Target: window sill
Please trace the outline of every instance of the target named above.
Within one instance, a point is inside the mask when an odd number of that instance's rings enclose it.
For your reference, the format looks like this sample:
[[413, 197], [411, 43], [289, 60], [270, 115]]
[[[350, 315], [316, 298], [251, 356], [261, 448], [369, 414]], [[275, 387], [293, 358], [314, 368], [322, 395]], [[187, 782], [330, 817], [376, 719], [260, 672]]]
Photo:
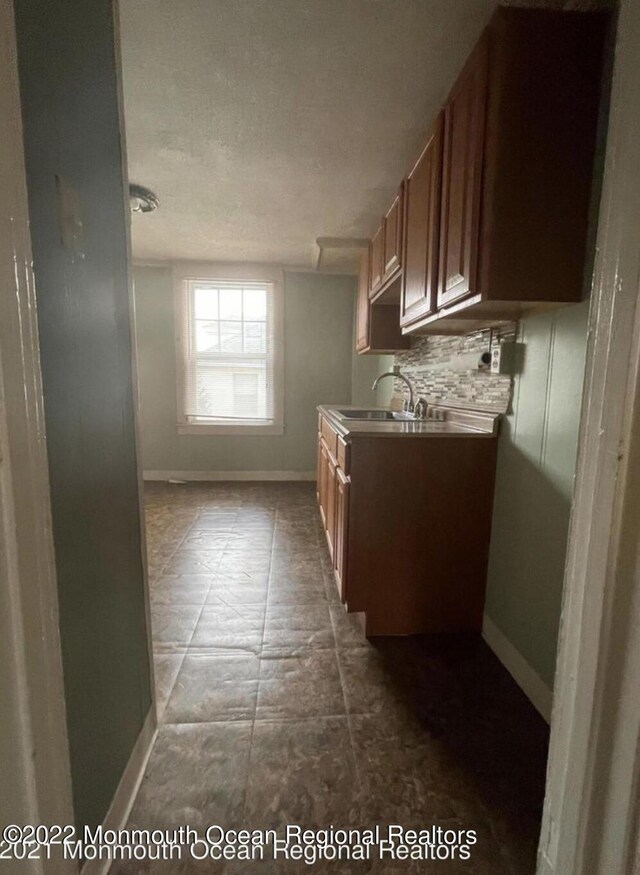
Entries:
[[248, 436], [269, 435], [281, 435], [285, 432], [282, 424], [274, 423], [263, 425], [246, 425], [238, 423], [231, 423], [227, 424], [217, 423], [177, 423], [177, 430], [179, 435], [244, 435]]

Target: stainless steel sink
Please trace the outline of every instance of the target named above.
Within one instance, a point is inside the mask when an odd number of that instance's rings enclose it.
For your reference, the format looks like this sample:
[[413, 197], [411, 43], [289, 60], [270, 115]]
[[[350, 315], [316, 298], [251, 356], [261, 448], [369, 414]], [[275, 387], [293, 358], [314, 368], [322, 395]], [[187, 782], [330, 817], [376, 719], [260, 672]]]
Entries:
[[356, 420], [373, 420], [392, 421], [396, 420], [403, 421], [415, 421], [415, 415], [405, 412], [399, 412], [384, 410], [364, 410], [350, 409], [348, 410], [338, 410], [337, 412], [342, 418]]

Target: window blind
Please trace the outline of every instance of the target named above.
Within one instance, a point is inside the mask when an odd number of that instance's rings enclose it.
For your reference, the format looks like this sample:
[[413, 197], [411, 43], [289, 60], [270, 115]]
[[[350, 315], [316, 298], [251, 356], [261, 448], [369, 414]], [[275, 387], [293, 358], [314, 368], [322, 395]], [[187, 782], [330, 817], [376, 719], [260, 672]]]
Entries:
[[271, 283], [243, 282], [212, 282], [188, 279], [184, 281], [185, 361], [184, 413], [187, 423], [238, 423], [264, 425], [274, 423], [274, 290]]

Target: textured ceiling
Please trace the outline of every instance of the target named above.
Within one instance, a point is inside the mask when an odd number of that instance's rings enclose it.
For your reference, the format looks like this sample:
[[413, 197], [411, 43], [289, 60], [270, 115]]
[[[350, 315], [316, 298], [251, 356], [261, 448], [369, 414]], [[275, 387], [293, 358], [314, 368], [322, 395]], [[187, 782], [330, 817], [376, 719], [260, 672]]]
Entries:
[[254, 260], [312, 268], [316, 260], [316, 237], [365, 237], [371, 234], [397, 185], [418, 154], [428, 126], [494, 6], [493, 0], [160, 0], [120, 0], [127, 147], [130, 179], [154, 189], [162, 204], [156, 213], [133, 216], [133, 255], [140, 259]]

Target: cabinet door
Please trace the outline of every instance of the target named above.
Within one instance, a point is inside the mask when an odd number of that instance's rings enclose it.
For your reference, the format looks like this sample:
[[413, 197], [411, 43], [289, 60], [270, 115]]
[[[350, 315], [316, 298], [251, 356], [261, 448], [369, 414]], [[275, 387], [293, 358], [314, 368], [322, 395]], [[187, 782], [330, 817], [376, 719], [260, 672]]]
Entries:
[[356, 311], [356, 350], [359, 352], [366, 350], [370, 345], [370, 316], [369, 293], [369, 252], [368, 250], [362, 255], [360, 267]]
[[484, 134], [488, 57], [487, 41], [483, 39], [472, 54], [454, 87], [445, 108], [443, 161], [442, 203], [440, 246], [440, 269], [438, 293], [438, 307], [446, 305], [477, 292], [477, 271]]
[[401, 266], [401, 257], [403, 230], [403, 189], [401, 185], [391, 207], [385, 216], [384, 223], [384, 269], [383, 282], [387, 281]]
[[403, 327], [434, 312], [437, 302], [438, 260], [442, 161], [442, 139], [443, 117], [442, 112], [438, 117], [426, 147], [406, 180], [404, 188], [404, 269], [400, 321]]
[[316, 488], [316, 492], [318, 504], [322, 512], [322, 487], [323, 465], [322, 447], [320, 434], [318, 434], [317, 441], [317, 455]]
[[371, 240], [370, 253], [370, 297], [374, 296], [380, 288], [382, 283], [384, 268], [384, 224], [382, 223]]
[[318, 447], [318, 494], [321, 518], [323, 526], [326, 528], [327, 520], [327, 505], [329, 460], [328, 451], [323, 440], [320, 437]]
[[342, 603], [346, 602], [346, 581], [347, 559], [348, 525], [349, 480], [342, 469], [338, 467], [336, 471], [336, 500], [335, 523], [334, 564], [335, 577]]
[[326, 481], [327, 485], [326, 504], [326, 521], [325, 525], [327, 541], [332, 560], [334, 556], [335, 534], [336, 491], [336, 464], [330, 453], [327, 453], [327, 476]]

